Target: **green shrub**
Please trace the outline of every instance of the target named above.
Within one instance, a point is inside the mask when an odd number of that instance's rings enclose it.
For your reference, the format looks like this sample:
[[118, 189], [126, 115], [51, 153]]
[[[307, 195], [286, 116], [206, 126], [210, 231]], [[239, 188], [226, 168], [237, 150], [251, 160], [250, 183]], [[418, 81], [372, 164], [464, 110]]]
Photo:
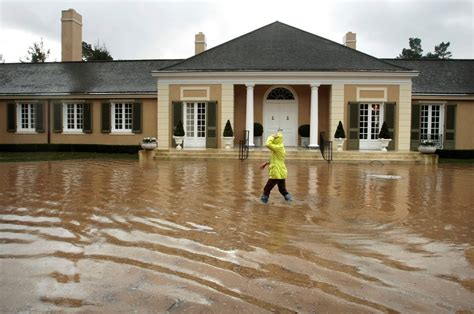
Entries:
[[305, 125], [300, 125], [298, 129], [298, 134], [302, 137], [309, 137], [310, 135], [310, 125], [308, 124], [303, 124]]
[[339, 121], [339, 123], [335, 132], [334, 137], [335, 138], [346, 138], [345, 132], [341, 121]]
[[223, 132], [223, 136], [226, 137], [233, 137], [233, 132], [230, 121], [228, 119], [227, 121]]
[[182, 122], [180, 119], [174, 131], [173, 135], [179, 137], [185, 136], [185, 133]]
[[382, 139], [390, 139], [391, 137], [387, 126], [385, 120], [382, 125], [381, 129], [379, 133], [379, 138]]
[[263, 132], [263, 126], [259, 123], [254, 123], [254, 136], [262, 136]]

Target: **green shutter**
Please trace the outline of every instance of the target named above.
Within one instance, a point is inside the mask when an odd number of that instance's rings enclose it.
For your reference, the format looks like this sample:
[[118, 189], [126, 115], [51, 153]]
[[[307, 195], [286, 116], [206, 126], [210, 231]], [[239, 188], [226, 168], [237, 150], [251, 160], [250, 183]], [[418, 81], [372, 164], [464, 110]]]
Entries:
[[[173, 112], [173, 123], [172, 134], [173, 134], [179, 121], [181, 120], [182, 122], [183, 118], [183, 112], [182, 114], [183, 108], [183, 102], [179, 101], [174, 101], [172, 102]], [[173, 147], [177, 147], [173, 139], [172, 142]], [[183, 141], [183, 145], [185, 144]]]
[[58, 133], [64, 132], [63, 131], [63, 115], [62, 110], [63, 104], [61, 103], [54, 103], [53, 106], [53, 132]]
[[7, 131], [10, 132], [16, 132], [16, 127], [17, 129], [16, 122], [17, 124], [16, 117], [16, 104], [14, 103], [8, 103], [7, 106]]
[[111, 112], [111, 106], [109, 102], [105, 102], [101, 104], [101, 132], [104, 133], [110, 133], [111, 131], [111, 115], [110, 110]]
[[142, 133], [142, 104], [140, 103], [133, 103], [132, 112], [132, 132], [135, 133]]
[[42, 103], [37, 103], [35, 106], [35, 120], [36, 118], [35, 124], [35, 128], [36, 132], [40, 133], [44, 133], [45, 132], [44, 123], [44, 104]]
[[91, 107], [92, 107], [91, 103], [84, 103], [83, 106], [83, 132], [86, 133], [92, 133], [92, 112]]
[[207, 112], [206, 121], [206, 148], [217, 148], [217, 102], [213, 101], [207, 103], [207, 109], [206, 114]]
[[348, 126], [349, 126], [348, 130], [347, 149], [350, 150], [359, 150], [359, 103], [357, 102], [349, 102], [349, 121]]
[[395, 135], [395, 107], [396, 103], [385, 103], [384, 108], [384, 121], [386, 122], [388, 130], [389, 130], [391, 140], [387, 148], [389, 150], [395, 150], [395, 144], [396, 140]]
[[450, 150], [454, 150], [455, 148], [455, 139], [456, 117], [456, 104], [447, 104], [446, 108], [445, 123], [445, 132], [444, 136], [445, 138], [444, 142], [443, 149]]
[[416, 151], [420, 143], [420, 117], [421, 105], [417, 104], [413, 104], [412, 106], [411, 119], [411, 124], [410, 145], [410, 150]]

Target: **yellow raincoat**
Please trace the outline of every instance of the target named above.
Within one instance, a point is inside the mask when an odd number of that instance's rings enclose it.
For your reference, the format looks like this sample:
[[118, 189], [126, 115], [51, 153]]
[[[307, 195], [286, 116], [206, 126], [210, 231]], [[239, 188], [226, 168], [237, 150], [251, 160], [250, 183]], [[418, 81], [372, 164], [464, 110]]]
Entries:
[[286, 153], [283, 142], [283, 135], [279, 132], [275, 135], [268, 136], [265, 146], [272, 151], [269, 167], [269, 179], [287, 179], [287, 169], [285, 163], [285, 159]]

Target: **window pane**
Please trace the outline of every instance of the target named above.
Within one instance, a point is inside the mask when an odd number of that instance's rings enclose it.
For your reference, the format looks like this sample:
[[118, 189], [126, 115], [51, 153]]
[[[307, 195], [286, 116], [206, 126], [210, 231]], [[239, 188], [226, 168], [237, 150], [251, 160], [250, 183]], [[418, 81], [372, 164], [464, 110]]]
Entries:
[[131, 130], [132, 128], [132, 104], [130, 103], [126, 103], [128, 104], [124, 104], [124, 129], [127, 130]]

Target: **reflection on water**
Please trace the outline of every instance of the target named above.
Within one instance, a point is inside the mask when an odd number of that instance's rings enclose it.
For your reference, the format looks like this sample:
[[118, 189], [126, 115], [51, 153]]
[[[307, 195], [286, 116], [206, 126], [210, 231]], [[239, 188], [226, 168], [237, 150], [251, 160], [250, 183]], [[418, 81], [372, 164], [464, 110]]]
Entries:
[[233, 161], [202, 162], [164, 161], [149, 165], [136, 162], [110, 160], [74, 161], [0, 164], [0, 312], [39, 311], [78, 309], [85, 311], [118, 311], [269, 312], [371, 312], [388, 311], [411, 312], [449, 312], [474, 310], [474, 167], [446, 165], [433, 166], [413, 165], [289, 163], [288, 189], [295, 197], [294, 203], [286, 203], [276, 190], [272, 192], [269, 204], [260, 204], [258, 199], [268, 174], [258, 169], [258, 163]]

